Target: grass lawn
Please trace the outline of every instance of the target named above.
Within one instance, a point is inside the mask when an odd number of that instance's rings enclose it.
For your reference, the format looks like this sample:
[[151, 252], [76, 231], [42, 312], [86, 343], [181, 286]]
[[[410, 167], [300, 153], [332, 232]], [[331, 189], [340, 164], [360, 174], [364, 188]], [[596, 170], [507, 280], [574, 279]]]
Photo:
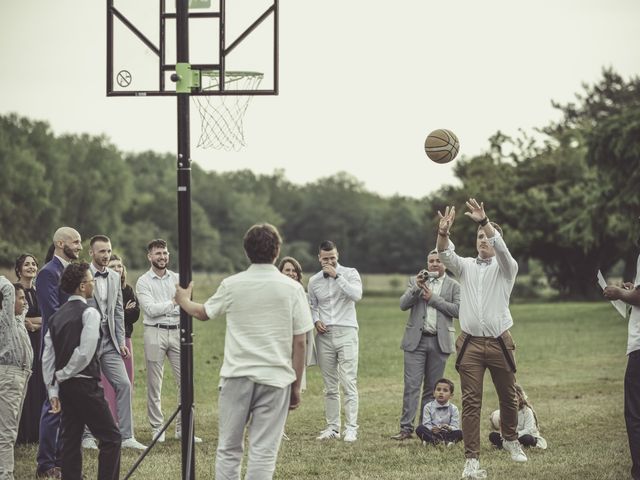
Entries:
[[[512, 309], [516, 324], [512, 331], [517, 344], [518, 379], [528, 393], [540, 421], [542, 435], [548, 440], [549, 448], [545, 451], [535, 449], [528, 452], [529, 460], [526, 464], [513, 464], [505, 452], [492, 449], [487, 438], [489, 431], [488, 415], [498, 403], [488, 374], [485, 379], [482, 436], [481, 465], [487, 469], [490, 479], [629, 479], [630, 460], [623, 418], [623, 379], [625, 364], [626, 324], [608, 303], [599, 303], [517, 304]], [[359, 439], [352, 445], [341, 441], [317, 442], [315, 437], [324, 426], [322, 380], [317, 366], [308, 369], [308, 387], [301, 407], [290, 415], [286, 430], [291, 440], [282, 442], [275, 479], [454, 479], [460, 477], [464, 461], [462, 443], [450, 448], [424, 448], [416, 438], [401, 444], [388, 438], [397, 432], [402, 400], [402, 353], [399, 347], [407, 315], [398, 309], [398, 299], [389, 297], [368, 297], [359, 304], [360, 344], [359, 390], [360, 394]], [[196, 432], [205, 442], [196, 447], [196, 478], [212, 479], [217, 433], [217, 380], [223, 352], [224, 320], [204, 322], [194, 321], [195, 345]], [[156, 446], [132, 478], [137, 479], [181, 479], [180, 445], [170, 428], [166, 443]], [[146, 417], [145, 375], [142, 342], [142, 327], [133, 331], [136, 367], [134, 412], [136, 437], [144, 443], [150, 442], [150, 430]], [[21, 446], [16, 449], [16, 479], [34, 478], [36, 446]], [[163, 394], [163, 408], [167, 417], [175, 410], [177, 393], [171, 372], [167, 365]], [[96, 478], [97, 452], [84, 451], [86, 478]], [[444, 373], [457, 384], [453, 402], [460, 406], [459, 381], [452, 356]], [[136, 460], [136, 454], [128, 449], [122, 456], [122, 477]], [[201, 300], [211, 292], [212, 281], [201, 281], [196, 297]]]

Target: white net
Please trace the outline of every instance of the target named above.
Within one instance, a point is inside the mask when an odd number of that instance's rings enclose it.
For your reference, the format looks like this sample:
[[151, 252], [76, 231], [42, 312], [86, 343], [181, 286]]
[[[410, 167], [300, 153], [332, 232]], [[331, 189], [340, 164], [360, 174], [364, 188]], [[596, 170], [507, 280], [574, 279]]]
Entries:
[[[198, 108], [201, 120], [201, 131], [197, 146], [201, 148], [211, 148], [229, 150], [238, 150], [245, 146], [245, 141], [243, 129], [243, 117], [252, 96], [248, 95], [226, 95], [204, 96], [193, 95], [192, 97]], [[257, 89], [263, 77], [263, 73], [249, 72], [225, 72], [225, 90], [252, 91]], [[218, 71], [202, 71], [201, 76], [202, 90], [218, 89], [220, 79]]]

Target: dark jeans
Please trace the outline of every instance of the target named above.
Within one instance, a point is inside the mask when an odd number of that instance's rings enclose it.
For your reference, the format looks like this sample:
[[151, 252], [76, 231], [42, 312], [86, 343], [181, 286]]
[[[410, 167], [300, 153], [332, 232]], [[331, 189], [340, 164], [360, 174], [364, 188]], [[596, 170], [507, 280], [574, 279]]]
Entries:
[[65, 480], [82, 480], [82, 437], [85, 423], [98, 441], [99, 448], [98, 467], [98, 480], [118, 480], [120, 468], [121, 435], [114, 421], [105, 398], [103, 389], [99, 386], [98, 379], [81, 378], [75, 377], [60, 384], [61, 417], [62, 463], [62, 475]]
[[39, 443], [37, 457], [37, 468], [38, 472], [45, 472], [50, 469], [61, 465], [60, 458], [61, 445], [58, 437], [59, 433], [60, 421], [61, 415], [50, 413], [51, 406], [47, 397], [42, 405], [39, 430]]
[[[527, 447], [533, 447], [537, 445], [537, 438], [529, 434], [525, 434], [518, 437], [518, 440], [521, 445]], [[491, 432], [489, 435], [489, 439], [492, 444], [499, 448], [502, 448], [503, 439], [499, 432]]]
[[442, 442], [449, 443], [447, 442], [452, 442], [456, 443], [462, 440], [463, 435], [461, 430], [442, 431], [438, 433], [434, 433], [422, 424], [416, 428], [416, 435], [423, 441], [435, 444]]
[[640, 350], [632, 351], [628, 356], [628, 361], [624, 381], [624, 414], [627, 432], [632, 464], [631, 475], [634, 480], [640, 480]]

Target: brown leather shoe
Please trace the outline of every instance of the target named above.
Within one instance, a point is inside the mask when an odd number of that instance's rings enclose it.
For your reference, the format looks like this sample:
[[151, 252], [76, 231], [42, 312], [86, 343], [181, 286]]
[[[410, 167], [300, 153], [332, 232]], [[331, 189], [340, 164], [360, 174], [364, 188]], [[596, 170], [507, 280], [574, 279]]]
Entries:
[[403, 441], [412, 437], [412, 433], [407, 431], [400, 431], [399, 433], [393, 436], [391, 436], [391, 439], [399, 441]]

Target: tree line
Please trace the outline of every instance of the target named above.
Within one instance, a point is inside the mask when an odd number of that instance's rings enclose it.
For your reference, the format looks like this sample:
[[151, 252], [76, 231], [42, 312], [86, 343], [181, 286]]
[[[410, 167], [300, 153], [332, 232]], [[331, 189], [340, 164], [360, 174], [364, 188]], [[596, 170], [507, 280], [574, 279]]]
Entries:
[[[234, 272], [247, 267], [240, 239], [250, 224], [267, 221], [277, 226], [285, 237], [284, 255], [296, 256], [309, 271], [315, 269], [317, 244], [324, 239], [336, 240], [345, 264], [356, 266], [363, 273], [413, 273], [424, 263], [427, 250], [434, 245], [438, 210], [453, 203], [462, 213], [465, 199], [472, 195], [484, 201], [492, 218], [501, 223], [511, 250], [525, 272], [530, 261], [542, 267], [541, 275], [564, 296], [587, 297], [595, 295], [594, 276], [598, 268], [606, 272], [619, 265], [626, 279], [632, 278], [637, 252], [635, 241], [640, 233], [640, 81], [637, 76], [627, 79], [607, 68], [595, 85], [583, 85], [574, 102], [553, 105], [563, 114], [561, 120], [540, 127], [534, 135], [525, 133], [514, 139], [497, 132], [490, 140], [490, 149], [478, 156], [456, 160], [454, 170], [460, 186], [447, 186], [421, 199], [400, 196], [384, 197], [366, 190], [359, 180], [343, 172], [301, 186], [287, 180], [283, 171], [259, 176], [248, 170], [226, 173], [205, 171], [194, 162], [192, 166], [192, 241], [194, 270]], [[26, 250], [43, 259], [56, 227], [67, 225], [78, 229], [85, 240], [97, 233], [110, 235], [114, 247], [132, 268], [147, 267], [145, 246], [151, 238], [161, 237], [168, 240], [177, 269], [177, 237], [176, 161], [175, 154], [122, 152], [104, 136], [77, 135], [54, 135], [47, 123], [10, 114], [0, 116], [0, 227], [0, 264], [10, 266], [17, 255]], [[475, 226], [461, 218], [451, 235], [461, 253], [474, 255]]]

